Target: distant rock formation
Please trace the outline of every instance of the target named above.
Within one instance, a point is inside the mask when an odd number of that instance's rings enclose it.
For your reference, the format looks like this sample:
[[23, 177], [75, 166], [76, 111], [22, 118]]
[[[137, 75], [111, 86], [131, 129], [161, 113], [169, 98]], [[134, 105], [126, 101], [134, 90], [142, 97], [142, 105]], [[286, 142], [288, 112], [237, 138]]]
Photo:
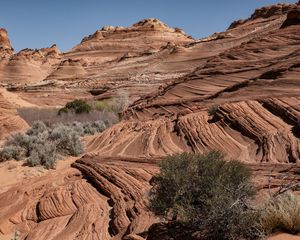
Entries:
[[0, 28], [0, 62], [1, 60], [2, 59], [11, 57], [13, 53], [13, 49], [10, 42], [7, 31], [4, 28]]
[[7, 49], [12, 49], [9, 38], [8, 39], [8, 34], [6, 30], [4, 28], [0, 28], [0, 48]]
[[255, 10], [255, 11], [251, 16], [251, 17], [245, 20], [239, 20], [235, 21], [230, 25], [229, 29], [232, 29], [245, 23], [249, 21], [252, 21], [259, 18], [268, 18], [278, 16], [282, 16], [288, 13], [294, 6], [293, 4], [275, 4], [277, 5], [273, 5], [260, 8]]
[[60, 51], [55, 44], [50, 47], [46, 48], [38, 49], [24, 49], [13, 55], [13, 50], [10, 44], [9, 40], [7, 36], [7, 32], [2, 30], [2, 34], [1, 41], [4, 47], [0, 48], [0, 82], [10, 84], [22, 84], [33, 83], [44, 80], [54, 69], [56, 64], [60, 62], [61, 55]]

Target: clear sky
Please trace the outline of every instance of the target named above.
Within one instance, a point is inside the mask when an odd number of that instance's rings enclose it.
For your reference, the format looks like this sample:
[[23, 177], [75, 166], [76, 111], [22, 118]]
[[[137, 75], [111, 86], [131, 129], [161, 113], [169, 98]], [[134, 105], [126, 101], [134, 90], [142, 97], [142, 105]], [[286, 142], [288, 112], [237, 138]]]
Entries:
[[37, 48], [46, 47], [56, 43], [62, 51], [66, 51], [80, 42], [83, 37], [93, 33], [98, 29], [106, 25], [121, 26], [130, 26], [142, 19], [147, 18], [158, 18], [170, 26], [182, 28], [188, 34], [195, 38], [199, 38], [207, 36], [215, 32], [225, 30], [233, 20], [249, 17], [255, 8], [281, 2], [294, 3], [298, 0], [146, 0], [47, 0], [0, 0], [0, 7], [1, 11], [0, 18], [0, 27], [5, 27], [8, 31], [11, 42], [16, 51], [25, 48]]

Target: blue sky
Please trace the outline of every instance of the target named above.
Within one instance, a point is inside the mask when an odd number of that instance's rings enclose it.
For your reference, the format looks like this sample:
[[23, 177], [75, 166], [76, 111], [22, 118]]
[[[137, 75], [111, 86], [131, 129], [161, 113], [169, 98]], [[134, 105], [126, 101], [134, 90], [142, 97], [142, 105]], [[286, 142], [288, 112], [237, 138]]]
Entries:
[[195, 38], [199, 38], [207, 36], [215, 32], [225, 30], [233, 20], [247, 18], [258, 7], [281, 2], [292, 3], [298, 2], [295, 0], [150, 0], [84, 0], [10, 0], [0, 2], [1, 11], [0, 18], [0, 27], [5, 27], [8, 31], [11, 42], [16, 51], [25, 48], [37, 48], [46, 47], [56, 43], [61, 50], [66, 51], [80, 42], [83, 37], [90, 34], [105, 25], [122, 26], [130, 26], [142, 19], [147, 18], [158, 18], [172, 27], [177, 27], [181, 28], [188, 34]]

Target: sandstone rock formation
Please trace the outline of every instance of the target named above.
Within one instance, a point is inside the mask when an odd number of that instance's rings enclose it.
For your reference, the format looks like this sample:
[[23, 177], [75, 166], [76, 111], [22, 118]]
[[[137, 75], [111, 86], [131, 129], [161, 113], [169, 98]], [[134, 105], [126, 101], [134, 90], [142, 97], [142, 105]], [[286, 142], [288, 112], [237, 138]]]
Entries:
[[13, 84], [22, 84], [33, 83], [44, 80], [53, 70], [53, 66], [59, 62], [60, 56], [60, 52], [55, 44], [49, 48], [35, 49], [24, 49], [17, 53], [6, 58], [0, 60], [0, 80], [2, 83]]
[[24, 181], [23, 186], [17, 186], [0, 195], [0, 207], [1, 211], [0, 226], [0, 234], [7, 235], [17, 229], [21, 232], [21, 239], [38, 239], [42, 240], [57, 239], [71, 240], [76, 239], [97, 239], [101, 240], [116, 239], [121, 239], [127, 235], [136, 234], [143, 236], [150, 225], [156, 221], [155, 217], [146, 209], [146, 196], [150, 186], [148, 182], [157, 169], [149, 164], [142, 164], [101, 159], [96, 161], [91, 159], [83, 159], [73, 164], [74, 169], [66, 169], [59, 173], [50, 173], [46, 176], [30, 180]]
[[15, 108], [4, 96], [3, 98], [3, 94], [0, 91], [0, 141], [5, 139], [6, 137], [15, 132], [17, 132], [25, 130], [28, 126], [26, 122], [20, 117], [19, 117]]
[[[249, 41], [210, 58], [201, 66], [191, 73], [162, 88], [158, 92], [136, 102], [127, 111], [126, 116], [128, 120], [121, 123], [108, 130], [90, 143], [92, 154], [129, 157], [138, 156], [164, 156], [171, 153], [184, 151], [205, 152], [212, 150], [219, 150], [225, 152], [229, 158], [237, 158], [247, 162], [273, 162], [292, 163], [299, 162], [299, 131], [298, 127], [300, 119], [299, 98], [300, 94], [299, 77], [300, 25], [294, 25], [284, 28], [277, 24], [277, 29], [253, 38]], [[209, 111], [214, 105], [218, 106], [216, 112], [209, 116]]]
[[8, 37], [8, 34], [6, 30], [2, 28], [0, 28], [0, 60], [2, 59], [9, 58], [13, 53], [13, 49], [11, 45], [10, 41]]
[[[158, 220], [146, 209], [151, 177], [158, 172], [157, 162], [168, 154], [186, 151], [203, 153], [212, 150], [222, 150], [228, 158], [235, 158], [247, 163], [255, 173], [255, 180], [258, 190], [278, 188], [284, 182], [299, 181], [300, 131], [300, 30], [296, 4], [281, 4], [257, 10], [249, 19], [235, 23], [226, 31], [200, 40], [194, 40], [186, 36], [181, 30], [170, 28], [158, 20], [146, 19], [128, 28], [118, 27], [106, 27], [87, 37], [69, 52], [61, 55], [55, 46], [42, 50], [25, 50], [1, 61], [0, 81], [10, 82], [18, 75], [8, 75], [9, 69], [20, 68], [19, 74], [23, 76], [26, 62], [34, 65], [29, 68], [35, 80], [46, 80], [38, 84], [20, 87], [19, 96], [26, 100], [40, 104], [54, 104], [79, 95], [79, 91], [95, 89], [110, 89], [106, 92], [100, 91], [99, 99], [111, 96], [120, 88], [130, 92], [136, 100], [124, 113], [122, 121], [99, 135], [88, 139], [86, 145], [86, 156], [62, 171], [53, 171], [45, 176], [30, 179], [0, 194], [0, 235], [10, 236], [17, 228], [21, 233], [21, 239], [31, 240], [56, 239], [141, 239], [147, 237], [149, 227]], [[148, 239], [168, 237], [168, 228], [163, 227], [153, 236], [153, 227]], [[33, 68], [42, 72], [35, 75]], [[24, 83], [28, 81], [27, 76], [22, 78]]]
[[283, 23], [282, 28], [287, 27], [291, 25], [299, 25], [300, 23], [300, 5], [298, 2], [298, 7], [290, 11], [289, 12], [287, 16], [287, 18], [285, 22]]

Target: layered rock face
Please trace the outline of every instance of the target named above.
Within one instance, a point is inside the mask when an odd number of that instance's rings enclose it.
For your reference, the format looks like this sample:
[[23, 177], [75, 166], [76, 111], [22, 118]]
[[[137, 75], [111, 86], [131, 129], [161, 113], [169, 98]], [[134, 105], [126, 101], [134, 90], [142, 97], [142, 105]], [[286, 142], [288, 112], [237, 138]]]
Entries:
[[2, 83], [13, 84], [22, 84], [35, 83], [44, 80], [53, 70], [56, 64], [58, 64], [60, 60], [60, 52], [56, 46], [54, 45], [48, 48], [36, 49], [24, 49], [17, 53], [6, 58], [0, 60], [0, 80]]
[[123, 239], [128, 235], [139, 234], [143, 236], [150, 225], [158, 220], [147, 210], [145, 198], [150, 187], [148, 182], [157, 169], [149, 164], [142, 164], [117, 161], [93, 160], [87, 158], [74, 163], [73, 169], [66, 169], [59, 173], [52, 173], [47, 176], [25, 181], [22, 186], [17, 186], [0, 195], [0, 207], [1, 211], [0, 226], [0, 234], [7, 236], [17, 228], [21, 233], [21, 239], [57, 240], [90, 239], [106, 240], [113, 239]]
[[[193, 72], [160, 89], [157, 93], [135, 102], [127, 111], [125, 116], [128, 120], [124, 121], [110, 129], [89, 144], [92, 154], [126, 157], [146, 156], [150, 157], [157, 156], [161, 157], [175, 152], [190, 151], [202, 153], [213, 150], [219, 150], [227, 154], [228, 158], [235, 158], [248, 162], [269, 162], [292, 163], [299, 162], [300, 147], [299, 142], [299, 129], [300, 113], [299, 104], [300, 90], [299, 81], [300, 25], [291, 25], [281, 29], [282, 24], [287, 18], [283, 15], [281, 24], [276, 25], [276, 29], [266, 33], [262, 32], [247, 42], [227, 50], [217, 56], [206, 59], [205, 63]], [[296, 6], [292, 5], [291, 9]]]
[[49, 48], [35, 49], [24, 49], [19, 52], [14, 54], [12, 46], [11, 46], [7, 31], [3, 27], [0, 31], [0, 82], [7, 84], [20, 84], [35, 83], [44, 80], [49, 74], [53, 69], [58, 62], [60, 58], [61, 53], [55, 44]]
[[286, 21], [283, 23], [282, 28], [287, 27], [293, 25], [299, 25], [300, 23], [300, 5], [298, 2], [298, 6], [296, 8], [292, 10], [288, 13]]
[[[105, 85], [112, 89], [112, 95], [115, 88], [124, 88], [128, 87], [131, 96], [140, 94], [145, 87], [145, 83], [149, 85], [152, 83], [156, 89], [158, 82], [162, 83], [162, 79], [168, 78], [176, 76], [180, 73], [166, 73], [163, 77], [158, 73], [154, 74], [152, 69], [143, 77], [143, 73], [148, 72], [147, 67], [155, 64], [163, 59], [165, 54], [169, 52], [172, 47], [188, 44], [194, 41], [191, 37], [187, 36], [183, 31], [177, 28], [171, 28], [157, 19], [145, 19], [129, 27], [119, 27], [107, 26], [86, 37], [76, 46], [70, 51], [63, 55], [63, 61], [81, 63], [62, 67], [61, 65], [46, 78], [47, 80], [58, 81], [65, 81], [64, 85], [74, 86], [77, 81], [77, 87], [84, 88], [100, 88]], [[75, 74], [68, 74], [71, 72]]]
[[4, 140], [6, 137], [15, 132], [23, 131], [27, 129], [28, 125], [27, 124], [22, 118], [18, 116], [16, 109], [15, 111], [15, 106], [14, 106], [5, 98], [1, 92], [1, 88], [0, 90], [0, 141]]

